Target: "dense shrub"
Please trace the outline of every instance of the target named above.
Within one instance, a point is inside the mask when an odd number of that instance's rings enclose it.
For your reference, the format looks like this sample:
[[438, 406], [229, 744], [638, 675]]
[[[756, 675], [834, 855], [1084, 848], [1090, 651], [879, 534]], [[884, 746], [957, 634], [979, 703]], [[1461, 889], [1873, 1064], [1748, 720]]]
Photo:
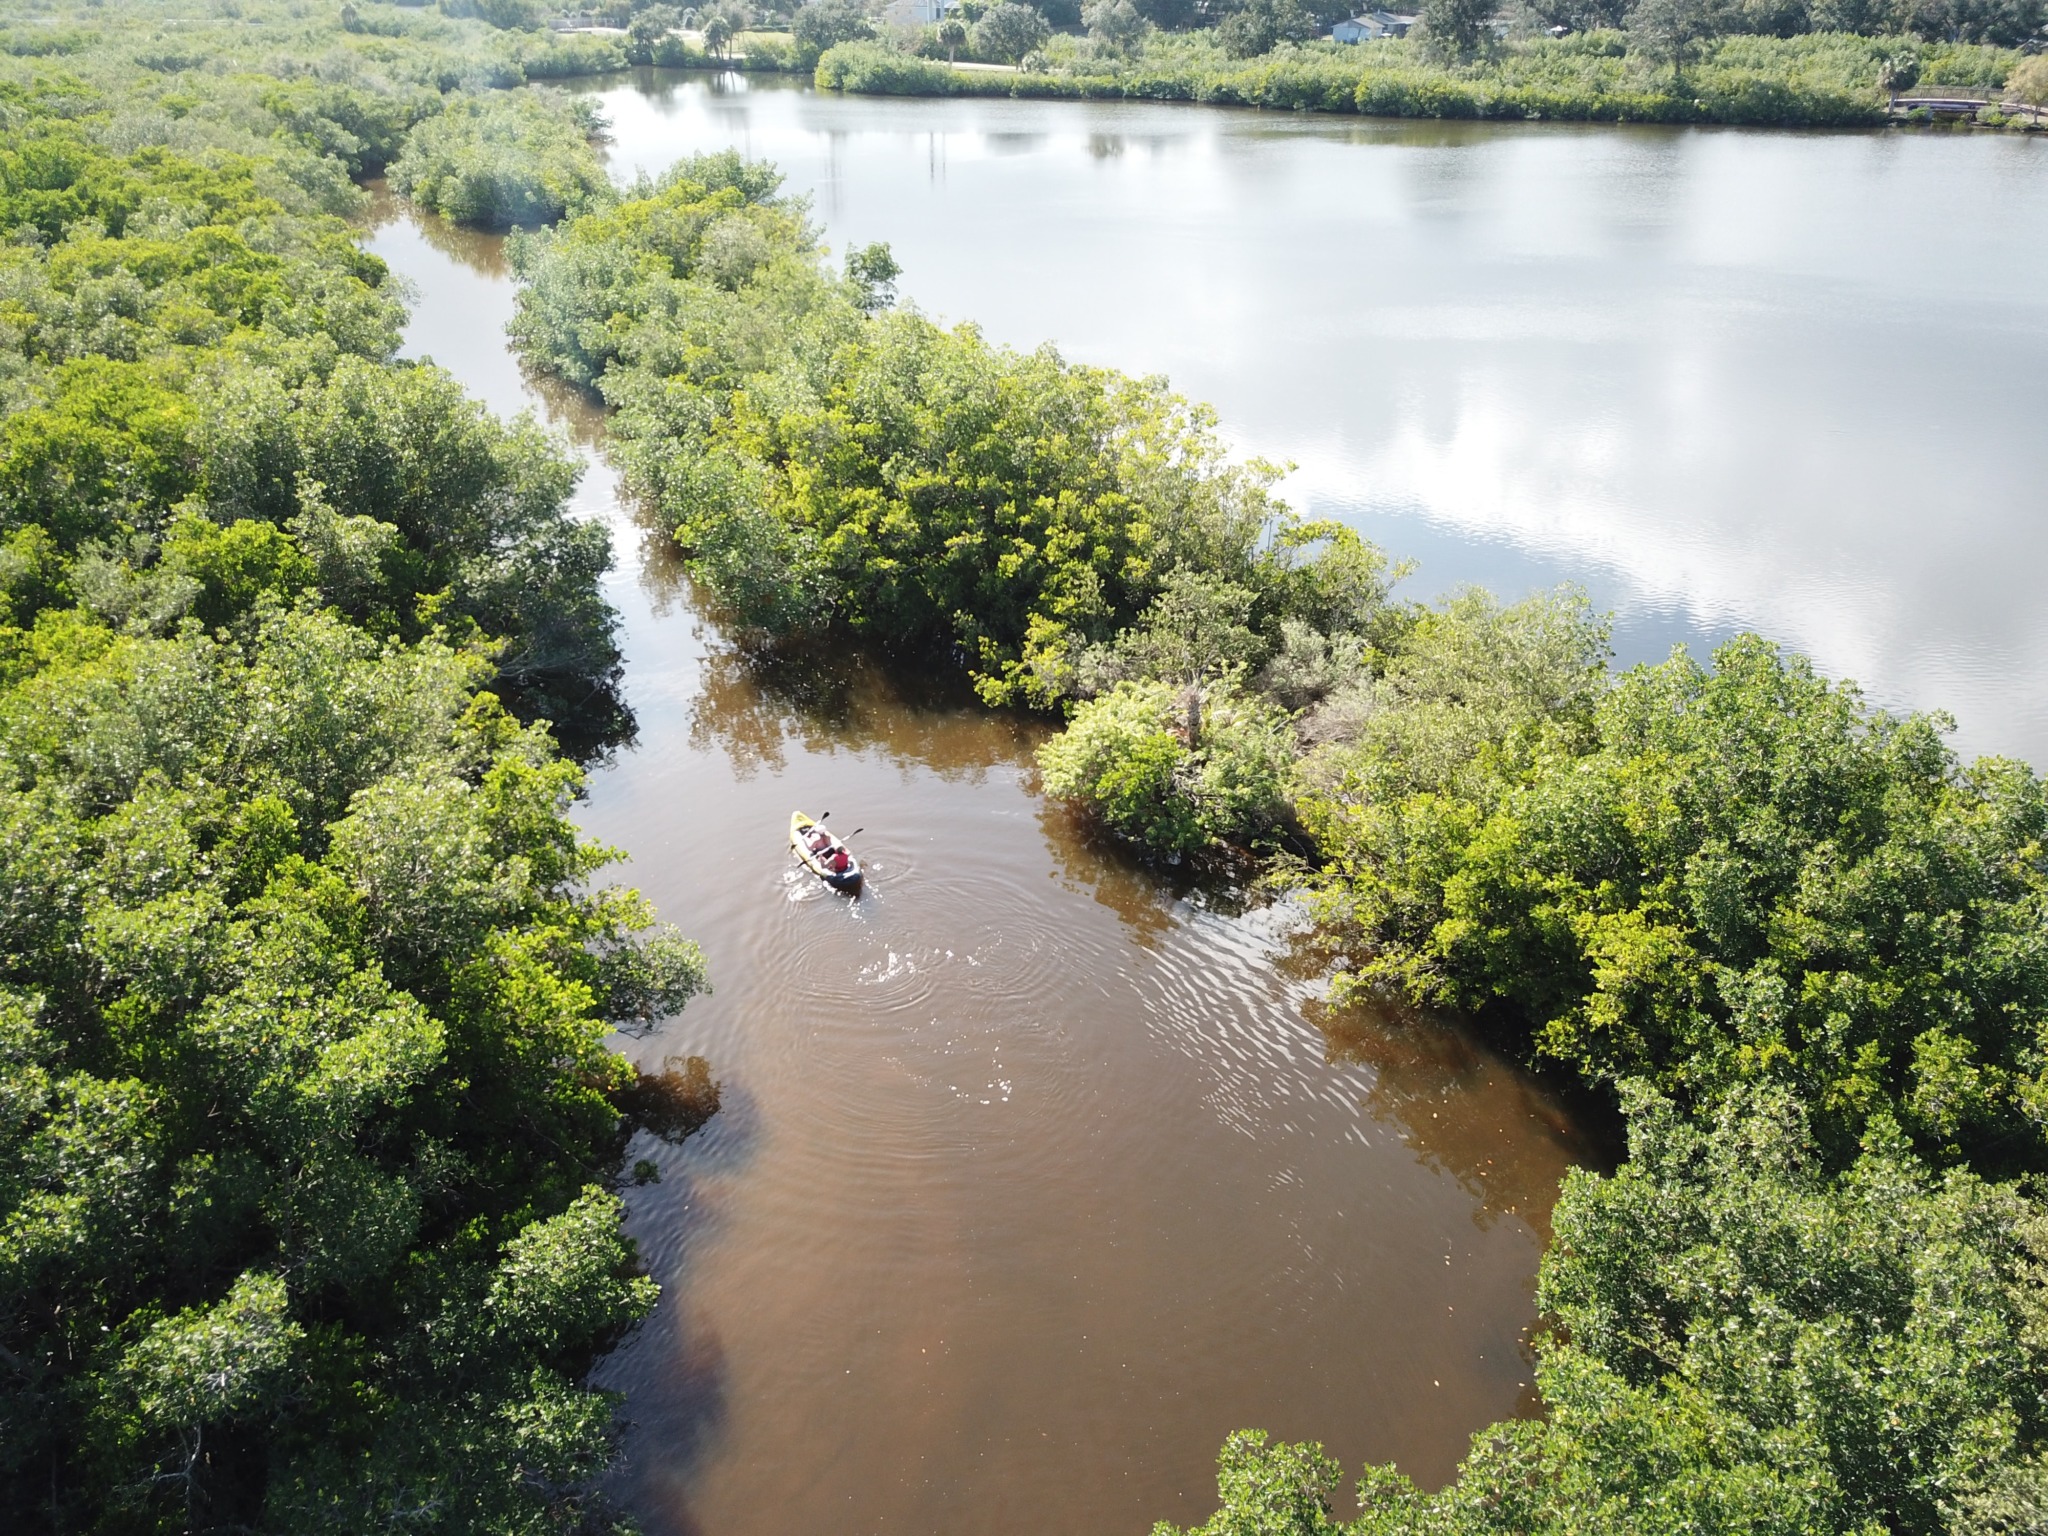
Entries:
[[[1066, 363], [1048, 350], [1022, 355], [989, 346], [971, 328], [948, 332], [915, 315], [882, 315], [820, 375], [788, 371], [740, 396], [718, 442], [767, 470], [760, 486], [766, 508], [807, 539], [814, 570], [790, 573], [832, 591], [837, 620], [887, 646], [951, 649], [966, 658], [981, 694], [991, 702], [1045, 702], [1043, 666], [1074, 641], [1106, 639], [1144, 607], [1161, 567], [1171, 568], [1185, 546], [1221, 538], [1237, 563], [1272, 514], [1260, 478], [1231, 474], [1205, 420], [1157, 384]], [[695, 542], [695, 523], [684, 522], [681, 537]]]
[[1525, 761], [1502, 758], [1440, 791], [1374, 793], [1371, 762], [1356, 763], [1309, 802], [1308, 815], [1331, 859], [1324, 913], [1356, 962], [1356, 982], [1505, 1016], [1543, 1052], [1598, 1080], [1647, 1074], [1691, 1102], [1710, 1102], [1746, 1081], [1791, 1084], [1830, 1149], [1850, 1147], [1873, 1114], [1894, 1117], [1931, 1156], [2031, 1167], [2048, 1162], [2040, 1131], [2048, 1046], [2031, 1022], [2048, 1015], [2047, 877], [2035, 852], [2048, 822], [2041, 783], [2020, 763], [1958, 764], [1928, 719], [1892, 720], [1759, 640], [1723, 647], [1711, 672], [1684, 657], [1627, 674], [1600, 702], [1589, 737], [1552, 732]]
[[1179, 855], [1196, 853], [1222, 840], [1249, 842], [1283, 821], [1294, 743], [1287, 719], [1269, 704], [1231, 688], [1177, 688], [1161, 682], [1125, 683], [1078, 707], [1067, 728], [1040, 748], [1038, 759], [1044, 791], [1084, 806], [1109, 830], [1151, 851]]
[[613, 616], [596, 594], [610, 554], [601, 528], [569, 520], [561, 511], [574, 474], [538, 431], [499, 425], [432, 367], [394, 368], [351, 357], [293, 387], [279, 370], [226, 362], [193, 379], [175, 367], [85, 357], [55, 371], [46, 405], [15, 414], [0, 431], [0, 529], [40, 530], [62, 555], [84, 558], [94, 578], [85, 598], [107, 616], [169, 626], [190, 610], [217, 626], [248, 611], [254, 597], [222, 607], [223, 593], [186, 590], [173, 576], [172, 548], [158, 549], [177, 515], [202, 518], [219, 528], [266, 528], [279, 542], [280, 575], [265, 587], [287, 599], [310, 591], [377, 631], [418, 636], [421, 600], [431, 598], [434, 621], [504, 637], [497, 653], [499, 683], [528, 707], [559, 716], [559, 703], [611, 678], [618, 666]]
[[1595, 33], [1519, 41], [1466, 64], [1446, 63], [1417, 44], [1387, 40], [1350, 47], [1326, 43], [1284, 46], [1247, 58], [1236, 57], [1210, 34], [1154, 34], [1134, 58], [1114, 48], [1082, 50], [1053, 43], [1051, 59], [1020, 75], [955, 70], [872, 43], [843, 44], [821, 59], [816, 81], [823, 88], [890, 94], [992, 94], [1086, 98], [1147, 98], [1406, 117], [1732, 123], [1791, 126], [1858, 126], [1883, 121], [1879, 74], [1886, 59], [1912, 49], [1924, 54], [1927, 83], [1997, 85], [2015, 65], [2017, 53], [1987, 46], [1832, 33], [1787, 37], [1740, 35], [1705, 38], [1678, 76], [1663, 62], [1633, 50], [1622, 33]]
[[843, 42], [828, 48], [818, 61], [814, 79], [819, 88], [878, 94], [921, 95], [946, 95], [960, 88], [961, 74], [944, 65], [916, 57], [875, 42]]
[[453, 220], [498, 228], [546, 223], [593, 205], [608, 194], [611, 186], [590, 140], [600, 127], [584, 100], [518, 91], [482, 97], [461, 97], [413, 130], [389, 172], [392, 189]]
[[276, 84], [261, 97], [263, 107], [278, 118], [286, 131], [320, 154], [341, 160], [353, 176], [379, 175], [397, 156], [407, 135], [418, 122], [440, 110], [440, 98], [422, 86], [380, 93], [331, 82], [300, 79]]
[[872, 39], [875, 30], [864, 8], [855, 0], [810, 0], [797, 10], [791, 24], [794, 63], [802, 67], [813, 67], [824, 54], [840, 45]]
[[1229, 465], [1206, 417], [1156, 383], [991, 346], [969, 327], [949, 332], [914, 314], [876, 312], [872, 284], [826, 271], [797, 209], [774, 196], [775, 179], [730, 157], [690, 161], [643, 195], [520, 245], [515, 257], [526, 280], [514, 333], [532, 356], [579, 382], [595, 382], [615, 405], [614, 436], [634, 486], [665, 509], [698, 569], [747, 627], [775, 633], [836, 627], [895, 651], [958, 657], [987, 701], [1047, 705], [1073, 691], [1080, 652], [1108, 641], [1145, 611], [1169, 573], [1184, 566], [1254, 577], [1275, 594], [1314, 587], [1290, 574], [1301, 532], [1261, 550], [1280, 519], [1264, 468]]
[[989, 6], [974, 24], [970, 34], [975, 51], [982, 59], [1014, 65], [1043, 46], [1052, 34], [1046, 18], [1031, 6], [1012, 0], [997, 0], [996, 4]]
[[[498, 424], [436, 370], [393, 362], [402, 315], [381, 265], [353, 242], [350, 174], [374, 170], [439, 99], [434, 47], [392, 54], [421, 73], [377, 82], [331, 61], [322, 76], [195, 72], [174, 91], [136, 58], [185, 69], [298, 20], [262, 11], [211, 56], [204, 23], [171, 49], [126, 27], [119, 60], [85, 49], [63, 85], [0, 85], [10, 131], [0, 153], [5, 324], [0, 331], [0, 1359], [0, 1507], [21, 1531], [362, 1531], [430, 1519], [439, 1532], [578, 1532], [605, 1518], [596, 1488], [612, 1451], [611, 1401], [583, 1385], [589, 1364], [651, 1304], [611, 1191], [634, 1116], [670, 1136], [701, 1124], [658, 1113], [607, 1037], [670, 1013], [703, 984], [702, 958], [629, 894], [594, 884], [611, 854], [581, 841], [566, 814], [580, 777], [537, 718], [603, 694], [619, 660], [597, 581], [610, 556], [604, 531], [565, 514], [574, 468], [534, 426]], [[335, 32], [317, 35], [383, 47], [406, 30]], [[481, 25], [429, 19], [459, 42]]]
[[[188, 151], [203, 140], [248, 149], [250, 136], [268, 140], [279, 126], [261, 100], [282, 86], [292, 95], [314, 86], [353, 98], [358, 106], [419, 91], [440, 94], [600, 72], [624, 66], [626, 52], [616, 39], [597, 35], [502, 29], [479, 17], [452, 17], [437, 8], [392, 7], [369, 0], [354, 6], [307, 7], [284, 0], [246, 0], [174, 14], [148, 3], [121, 6], [118, 25], [107, 24], [116, 12], [60, 0], [58, 7], [91, 22], [90, 29], [41, 25], [13, 28], [10, 37], [60, 41], [64, 77], [114, 120], [167, 134]], [[50, 58], [0, 48], [0, 79], [38, 90], [52, 86]]]
[[803, 61], [793, 41], [757, 33], [748, 33], [735, 40], [735, 62], [740, 69], [752, 72], [767, 72], [809, 70], [814, 67], [814, 61]]
[[2037, 106], [2048, 105], [2048, 55], [2036, 55], [2025, 60], [2013, 70], [2007, 84], [2007, 90], [2016, 99]]
[[[465, 1531], [520, 1518], [561, 1530], [608, 1454], [606, 1405], [575, 1385], [590, 1357], [645, 1311], [652, 1290], [633, 1276], [614, 1198], [588, 1183], [619, 1156], [620, 1120], [605, 1098], [633, 1072], [605, 1047], [605, 981], [584, 943], [614, 944], [647, 921], [636, 904], [583, 889], [606, 855], [579, 844], [563, 813], [577, 775], [475, 689], [487, 668], [436, 641], [392, 649], [335, 616], [271, 605], [243, 640], [127, 637], [59, 612], [8, 640], [10, 686], [0, 695], [1, 883], [12, 914], [0, 963], [0, 1040], [10, 1112], [4, 1128], [0, 1326], [18, 1371], [0, 1389], [8, 1504], [20, 1518], [69, 1529], [118, 1511], [141, 1528], [174, 1528], [191, 1506], [265, 1528], [355, 1530], [409, 1487], [460, 1497]], [[678, 1006], [697, 973], [682, 954], [664, 1005]], [[519, 1467], [547, 1467], [548, 1483], [521, 1486]]]

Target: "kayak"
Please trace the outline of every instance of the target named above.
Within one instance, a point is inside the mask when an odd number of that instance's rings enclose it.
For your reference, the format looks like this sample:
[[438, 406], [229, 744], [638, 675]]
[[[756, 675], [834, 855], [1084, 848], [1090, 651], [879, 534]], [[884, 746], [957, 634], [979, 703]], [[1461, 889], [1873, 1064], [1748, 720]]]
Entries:
[[[790, 818], [790, 842], [805, 866], [832, 888], [845, 893], [855, 894], [860, 891], [863, 878], [860, 864], [843, 842], [803, 812], [795, 812]], [[815, 828], [824, 832], [828, 841], [822, 849], [813, 850], [806, 835]], [[843, 869], [836, 868], [837, 855], [844, 855], [845, 865]]]

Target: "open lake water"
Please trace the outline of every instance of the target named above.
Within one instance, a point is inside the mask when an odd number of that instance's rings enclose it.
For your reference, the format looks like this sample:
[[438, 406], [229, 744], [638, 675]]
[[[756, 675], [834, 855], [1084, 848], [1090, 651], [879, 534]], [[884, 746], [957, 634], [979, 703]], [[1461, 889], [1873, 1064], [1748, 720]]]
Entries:
[[[581, 823], [632, 856], [621, 872], [706, 948], [717, 991], [629, 1051], [645, 1063], [702, 1053], [724, 1086], [721, 1114], [683, 1149], [652, 1151], [663, 1180], [630, 1193], [631, 1227], [665, 1293], [654, 1317], [601, 1368], [630, 1419], [620, 1491], [652, 1532], [1130, 1533], [1207, 1515], [1221, 1437], [1248, 1424], [1440, 1482], [1484, 1423], [1529, 1410], [1533, 1276], [1558, 1178], [1592, 1154], [1555, 1101], [1457, 1031], [1327, 1014], [1289, 945], [1286, 907], [1237, 915], [1097, 849], [1033, 788], [1034, 727], [907, 698], [861, 667], [765, 678], [737, 662], [596, 454], [602, 421], [587, 405], [523, 378], [501, 339], [513, 294], [500, 243], [384, 204], [369, 243], [416, 289], [407, 352], [435, 358], [497, 411], [537, 410], [591, 459], [577, 504], [613, 526], [635, 740], [594, 772]], [[1347, 519], [1419, 568], [1404, 590], [1423, 597], [1476, 580], [1508, 595], [1572, 581], [1613, 612], [1625, 662], [1758, 628], [1896, 707], [1950, 709], [1962, 748], [2048, 760], [2048, 611], [2038, 599], [2048, 467], [2040, 397], [2048, 350], [2048, 145], [1991, 135], [1766, 133], [1376, 122], [1171, 106], [835, 98], [786, 82], [644, 72], [599, 83], [621, 178], [728, 144], [779, 163], [836, 250], [886, 239], [904, 266], [904, 299], [1010, 343], [1148, 373], [1214, 405], [1234, 446], [1298, 466], [1284, 488], [1304, 511]], [[872, 888], [856, 905], [795, 876], [784, 848], [792, 808], [861, 832]]]

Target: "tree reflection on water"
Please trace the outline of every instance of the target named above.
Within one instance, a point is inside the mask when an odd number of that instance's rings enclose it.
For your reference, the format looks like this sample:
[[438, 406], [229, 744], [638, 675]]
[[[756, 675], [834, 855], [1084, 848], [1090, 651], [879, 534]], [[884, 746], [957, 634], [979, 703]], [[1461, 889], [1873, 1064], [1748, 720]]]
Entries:
[[726, 752], [738, 777], [784, 770], [792, 752], [813, 754], [843, 751], [880, 754], [907, 772], [922, 771], [951, 782], [977, 782], [994, 769], [1023, 769], [1046, 727], [1037, 722], [991, 714], [970, 705], [957, 683], [900, 673], [841, 645], [822, 644], [754, 652], [717, 639], [703, 660], [698, 692], [691, 705], [690, 738], [693, 748]]
[[[1370, 1067], [1372, 1079], [1363, 1107], [1374, 1120], [1400, 1124], [1407, 1142], [1424, 1163], [1455, 1178], [1474, 1200], [1474, 1223], [1485, 1229], [1507, 1216], [1524, 1222], [1548, 1243], [1550, 1214], [1558, 1192], [1557, 1171], [1563, 1166], [1606, 1163], [1561, 1100], [1477, 1038], [1469, 1026], [1455, 1018], [1365, 1004], [1335, 1006], [1318, 998], [1304, 1004], [1304, 1014], [1323, 1032], [1328, 1060]], [[1561, 1162], [1528, 1157], [1526, 1145], [1533, 1123], [1560, 1152]]]

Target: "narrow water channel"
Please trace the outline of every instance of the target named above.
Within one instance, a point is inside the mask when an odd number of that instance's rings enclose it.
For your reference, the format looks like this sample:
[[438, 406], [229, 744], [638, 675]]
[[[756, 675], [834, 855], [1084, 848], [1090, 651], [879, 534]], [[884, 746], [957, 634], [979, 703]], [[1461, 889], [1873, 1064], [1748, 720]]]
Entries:
[[[1208, 1512], [1216, 1445], [1247, 1424], [1441, 1481], [1479, 1426], [1530, 1409], [1531, 1284], [1557, 1179], [1584, 1151], [1555, 1104], [1459, 1035], [1321, 1015], [1288, 961], [1285, 910], [1233, 915], [1096, 850], [1032, 789], [1030, 727], [902, 698], [859, 668], [762, 678], [736, 662], [595, 454], [597, 414], [522, 378], [501, 340], [513, 297], [500, 243], [384, 207], [370, 242], [417, 292], [407, 351], [438, 360], [497, 411], [538, 410], [591, 458], [578, 507], [614, 527], [635, 741], [594, 772], [582, 824], [633, 855], [623, 874], [706, 947], [718, 990], [633, 1053], [706, 1055], [723, 1085], [722, 1113], [631, 1197], [631, 1226], [666, 1293], [657, 1315], [602, 1368], [631, 1421], [620, 1488], [652, 1532], [1134, 1533]], [[1300, 462], [1294, 494], [1424, 562], [1420, 594], [1476, 579], [1510, 592], [1572, 578], [1616, 610], [1626, 658], [1754, 625], [1862, 678], [1886, 702], [1958, 708], [1966, 745], [2048, 756], [2048, 614], [2033, 597], [2048, 436], [2037, 429], [2048, 307], [2032, 258], [2048, 239], [2041, 147], [1983, 139], [1377, 124], [1155, 106], [876, 101], [650, 72], [601, 84], [622, 177], [729, 143], [782, 163], [837, 247], [886, 238], [907, 264], [906, 296], [1005, 340], [1176, 378], [1247, 448]], [[787, 868], [783, 831], [797, 806], [858, 828], [874, 884], [859, 905], [826, 896]]]
[[[1533, 1406], [1525, 1341], [1549, 1202], [1580, 1147], [1559, 1109], [1485, 1051], [1453, 1033], [1320, 1018], [1308, 983], [1288, 976], [1285, 912], [1219, 912], [1096, 848], [1032, 790], [1030, 726], [903, 699], [862, 669], [764, 680], [726, 653], [655, 537], [620, 508], [615, 481], [593, 454], [578, 506], [614, 526], [635, 742], [594, 774], [582, 824], [633, 857], [623, 873], [706, 948], [717, 990], [633, 1054], [705, 1054], [722, 1084], [723, 1108], [705, 1134], [659, 1159], [662, 1182], [632, 1192], [630, 1226], [665, 1293], [659, 1312], [601, 1371], [627, 1398], [626, 1496], [653, 1532], [1133, 1533], [1207, 1515], [1222, 1436], [1246, 1424], [1324, 1441], [1349, 1463], [1390, 1458], [1431, 1482], [1446, 1477], [1476, 1427]], [[593, 452], [595, 413], [523, 380], [500, 339], [512, 295], [500, 244], [385, 205], [370, 243], [415, 289], [407, 352], [436, 359], [496, 410], [536, 409]], [[784, 843], [789, 810], [830, 810], [865, 850], [871, 889], [856, 905], [792, 871]]]

